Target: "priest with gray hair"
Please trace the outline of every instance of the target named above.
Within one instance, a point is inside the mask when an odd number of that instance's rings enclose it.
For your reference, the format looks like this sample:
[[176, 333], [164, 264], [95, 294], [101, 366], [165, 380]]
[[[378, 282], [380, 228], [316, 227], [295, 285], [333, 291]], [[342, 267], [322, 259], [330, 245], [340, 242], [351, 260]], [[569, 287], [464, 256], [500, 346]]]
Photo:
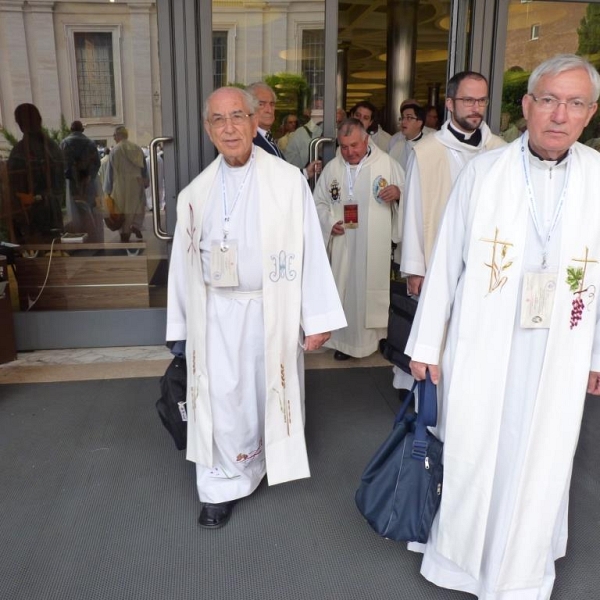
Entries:
[[300, 170], [253, 144], [258, 125], [255, 98], [240, 88], [226, 87], [214, 91], [205, 102], [204, 128], [220, 155], [178, 195], [178, 216], [170, 266], [167, 318], [167, 341], [184, 342], [187, 359], [187, 459], [196, 463], [197, 488], [202, 507], [198, 524], [206, 528], [218, 528], [228, 523], [235, 501], [252, 494], [266, 474], [271, 485], [310, 476], [304, 433], [304, 373], [303, 352], [318, 349], [329, 337], [331, 331], [347, 325], [327, 259], [314, 203], [307, 183]]
[[600, 76], [593, 66], [577, 55], [559, 55], [539, 65], [531, 74], [522, 106], [528, 132], [510, 144], [473, 158], [458, 176], [442, 221], [406, 350], [415, 379], [423, 379], [427, 369], [437, 384], [441, 407], [437, 433], [444, 441], [444, 485], [440, 510], [426, 545], [411, 544], [412, 549], [424, 551], [421, 573], [433, 583], [490, 600], [549, 600], [555, 579], [554, 561], [566, 554], [569, 488], [586, 393], [600, 395], [600, 202], [600, 154], [576, 141], [596, 111], [600, 87]]

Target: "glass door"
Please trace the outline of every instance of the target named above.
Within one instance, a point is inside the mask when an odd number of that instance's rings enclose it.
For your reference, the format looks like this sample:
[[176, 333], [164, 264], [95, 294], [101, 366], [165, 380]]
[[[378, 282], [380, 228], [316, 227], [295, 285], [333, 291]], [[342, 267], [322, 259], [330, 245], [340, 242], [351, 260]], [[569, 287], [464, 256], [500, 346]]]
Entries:
[[12, 265], [10, 287], [19, 349], [154, 344], [164, 341], [168, 249], [166, 241], [155, 237], [153, 230], [154, 209], [160, 222], [166, 223], [165, 206], [174, 199], [170, 173], [164, 166], [166, 147], [156, 149], [158, 195], [156, 209], [151, 201], [149, 182], [149, 146], [152, 139], [162, 135], [163, 97], [159, 59], [157, 3], [144, 1], [58, 2], [0, 2], [0, 53], [3, 57], [3, 73], [0, 80], [0, 242]]
[[[600, 3], [505, 0], [501, 4], [501, 21], [497, 62], [500, 67], [495, 70], [496, 89], [501, 92], [501, 102], [495, 102], [498, 108], [496, 118], [502, 135], [508, 142], [518, 138], [527, 127], [521, 111], [521, 100], [527, 89], [527, 81], [532, 70], [543, 61], [559, 53], [573, 53], [583, 56], [598, 68], [600, 64], [598, 53], [600, 49]], [[584, 131], [580, 140], [600, 150], [600, 118], [597, 113]]]

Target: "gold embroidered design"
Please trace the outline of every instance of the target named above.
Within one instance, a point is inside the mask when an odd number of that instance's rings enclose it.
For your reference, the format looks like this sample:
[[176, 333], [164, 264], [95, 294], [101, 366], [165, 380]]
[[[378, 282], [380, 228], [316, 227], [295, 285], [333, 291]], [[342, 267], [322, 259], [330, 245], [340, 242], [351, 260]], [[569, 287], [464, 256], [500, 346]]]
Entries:
[[588, 307], [595, 298], [596, 287], [592, 285], [585, 287], [585, 280], [588, 263], [598, 263], [598, 260], [588, 258], [589, 256], [589, 249], [585, 247], [585, 258], [571, 258], [573, 262], [583, 263], [583, 267], [567, 267], [567, 275], [566, 282], [570, 290], [573, 294], [572, 306], [570, 316], [570, 330], [578, 325], [582, 318], [584, 309]]
[[497, 227], [495, 230], [494, 239], [480, 238], [480, 241], [492, 244], [492, 258], [490, 263], [484, 263], [486, 267], [490, 268], [490, 279], [488, 293], [491, 293], [503, 287], [506, 283], [508, 278], [505, 272], [512, 266], [514, 260], [509, 260], [506, 262], [506, 256], [508, 252], [508, 248], [514, 245], [507, 241], [500, 240], [498, 236], [499, 232]]
[[194, 349], [192, 353], [192, 372], [194, 385], [191, 386], [190, 392], [192, 403], [192, 409], [194, 417], [194, 421], [196, 422], [196, 405], [199, 392], [198, 378], [196, 372], [196, 350]]
[[291, 406], [290, 401], [286, 398], [285, 387], [285, 369], [284, 365], [280, 363], [280, 373], [281, 391], [280, 391], [273, 387], [273, 391], [277, 394], [279, 399], [280, 409], [283, 415], [283, 420], [287, 427], [287, 435], [290, 436], [291, 414]]

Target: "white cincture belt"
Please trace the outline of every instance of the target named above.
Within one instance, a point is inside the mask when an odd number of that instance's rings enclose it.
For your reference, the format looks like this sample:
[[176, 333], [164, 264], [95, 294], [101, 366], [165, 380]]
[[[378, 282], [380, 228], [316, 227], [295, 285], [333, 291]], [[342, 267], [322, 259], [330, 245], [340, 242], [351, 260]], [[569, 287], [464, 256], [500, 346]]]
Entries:
[[248, 291], [241, 291], [233, 290], [229, 288], [217, 288], [208, 286], [208, 290], [211, 294], [215, 294], [223, 297], [232, 298], [251, 300], [252, 299], [260, 299], [264, 296], [262, 290]]

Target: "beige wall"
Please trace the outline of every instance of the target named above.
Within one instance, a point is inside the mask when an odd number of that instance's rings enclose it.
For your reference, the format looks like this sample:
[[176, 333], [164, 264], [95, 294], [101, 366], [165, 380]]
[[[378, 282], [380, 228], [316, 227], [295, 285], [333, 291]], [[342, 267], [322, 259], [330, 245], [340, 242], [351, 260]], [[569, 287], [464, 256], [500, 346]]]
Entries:
[[[0, 123], [18, 138], [21, 134], [13, 118], [14, 108], [22, 102], [31, 102], [40, 109], [45, 127], [57, 129], [62, 115], [68, 123], [79, 117], [76, 99], [76, 80], [71, 40], [72, 31], [91, 29], [117, 31], [118, 51], [115, 55], [116, 88], [118, 112], [115, 118], [93, 119], [81, 119], [86, 126], [86, 134], [95, 139], [106, 139], [111, 142], [115, 125], [125, 124], [129, 128], [131, 139], [144, 146], [154, 137], [161, 134], [161, 101], [158, 58], [156, 7], [154, 1], [130, 0], [126, 3], [84, 0], [77, 2], [33, 0], [0, 0]], [[0, 136], [0, 150], [6, 153], [8, 146]]]

